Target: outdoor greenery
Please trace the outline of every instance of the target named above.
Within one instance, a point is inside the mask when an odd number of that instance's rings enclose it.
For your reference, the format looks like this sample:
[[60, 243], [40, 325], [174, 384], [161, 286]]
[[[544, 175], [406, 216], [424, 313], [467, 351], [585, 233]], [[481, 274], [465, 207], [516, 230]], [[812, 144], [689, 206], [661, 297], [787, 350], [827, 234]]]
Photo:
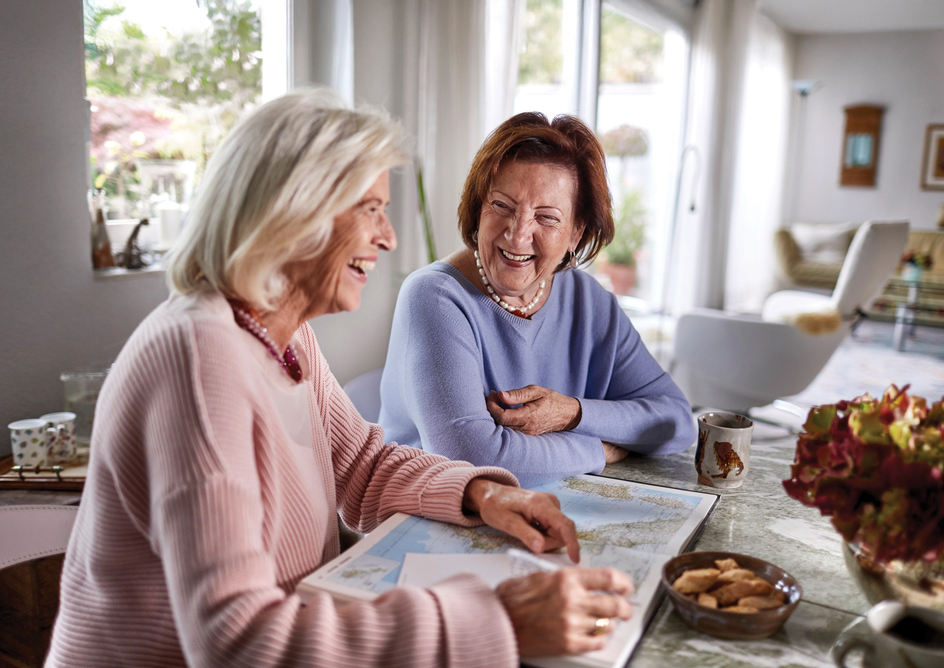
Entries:
[[635, 266], [636, 262], [635, 254], [643, 247], [645, 240], [645, 233], [647, 222], [647, 212], [641, 200], [641, 195], [639, 191], [635, 190], [624, 194], [619, 206], [614, 212], [614, 218], [615, 232], [613, 241], [605, 248], [606, 257], [610, 264]]
[[87, 95], [92, 103], [92, 141], [91, 152], [94, 186], [121, 200], [133, 200], [145, 194], [136, 192], [138, 159], [187, 159], [195, 161], [201, 174], [206, 161], [238, 119], [257, 102], [261, 94], [261, 21], [258, 13], [248, 0], [192, 0], [207, 13], [208, 29], [177, 35], [148, 35], [141, 26], [123, 17], [126, 7], [84, 0]]
[[601, 18], [600, 75], [600, 83], [649, 83], [662, 81], [663, 36], [651, 30], [605, 5]]
[[[116, 96], [160, 96], [173, 103], [215, 104], [252, 100], [261, 93], [261, 23], [259, 15], [246, 0], [193, 0], [205, 9], [211, 25], [210, 31], [178, 35], [164, 44], [144, 33], [141, 26], [121, 18], [125, 7], [99, 8], [93, 0], [85, 0], [86, 20], [86, 69], [88, 90]], [[119, 26], [109, 20], [117, 17]]]
[[524, 22], [524, 31], [523, 48], [519, 55], [519, 65], [518, 84], [559, 84], [562, 78], [563, 64], [562, 22], [563, 18], [563, 0], [527, 0]]

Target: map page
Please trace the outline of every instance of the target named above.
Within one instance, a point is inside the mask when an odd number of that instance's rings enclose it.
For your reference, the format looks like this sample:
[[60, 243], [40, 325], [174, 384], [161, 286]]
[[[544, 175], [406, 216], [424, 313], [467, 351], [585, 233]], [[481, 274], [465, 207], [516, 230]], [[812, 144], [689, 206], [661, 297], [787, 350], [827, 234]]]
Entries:
[[[631, 621], [619, 624], [605, 650], [575, 657], [529, 661], [529, 665], [553, 667], [580, 665], [607, 667], [625, 663], [658, 605], [658, 590], [662, 564], [685, 548], [700, 529], [717, 499], [715, 495], [592, 476], [576, 476], [535, 489], [557, 495], [564, 513], [576, 523], [581, 550], [580, 567], [613, 567], [630, 574], [637, 589], [631, 599], [636, 613]], [[491, 584], [507, 576], [511, 566], [500, 558], [510, 547], [523, 548], [520, 541], [490, 527], [468, 528], [398, 513], [386, 521], [368, 537], [303, 580], [302, 586], [323, 590], [342, 600], [370, 600], [397, 586], [408, 554], [443, 555], [439, 572], [448, 575], [472, 570]], [[563, 567], [573, 565], [565, 554], [548, 554], [540, 557]], [[449, 559], [449, 555], [496, 555], [495, 559]], [[455, 562], [456, 570], [450, 571], [449, 562]]]

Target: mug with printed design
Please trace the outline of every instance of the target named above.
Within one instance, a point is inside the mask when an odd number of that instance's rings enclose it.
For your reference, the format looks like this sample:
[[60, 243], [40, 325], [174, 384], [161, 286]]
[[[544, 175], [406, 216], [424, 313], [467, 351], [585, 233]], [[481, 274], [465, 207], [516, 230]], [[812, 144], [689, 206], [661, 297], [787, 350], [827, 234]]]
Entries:
[[716, 488], [733, 488], [741, 486], [748, 473], [750, 465], [750, 446], [754, 422], [747, 417], [733, 413], [717, 412], [709, 412], [698, 416], [698, 444], [696, 450], [695, 465], [699, 483]]
[[49, 443], [57, 432], [44, 419], [24, 419], [7, 424], [11, 434], [12, 453], [14, 465], [20, 465], [29, 467], [44, 466], [48, 463], [48, 453]]

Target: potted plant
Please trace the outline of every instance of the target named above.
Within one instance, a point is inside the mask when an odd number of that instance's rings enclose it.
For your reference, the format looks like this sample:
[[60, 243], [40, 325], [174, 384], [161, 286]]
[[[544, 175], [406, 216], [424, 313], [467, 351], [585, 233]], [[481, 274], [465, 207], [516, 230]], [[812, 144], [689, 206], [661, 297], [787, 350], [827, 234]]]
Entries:
[[610, 277], [614, 293], [622, 295], [629, 295], [636, 282], [636, 256], [645, 242], [646, 212], [640, 200], [639, 191], [633, 191], [624, 195], [618, 209], [614, 213], [614, 239], [604, 250], [605, 261], [600, 269]]
[[791, 475], [783, 484], [788, 495], [832, 518], [832, 523], [846, 542], [844, 553], [849, 570], [873, 603], [890, 597], [944, 610], [944, 429], [944, 408], [940, 401], [931, 404], [891, 385], [878, 401], [866, 394], [852, 400], [812, 408], [797, 444]]
[[623, 162], [631, 157], [640, 157], [647, 154], [649, 145], [648, 133], [644, 129], [624, 124], [607, 132], [602, 136], [601, 141], [604, 151], [608, 155], [619, 157]]

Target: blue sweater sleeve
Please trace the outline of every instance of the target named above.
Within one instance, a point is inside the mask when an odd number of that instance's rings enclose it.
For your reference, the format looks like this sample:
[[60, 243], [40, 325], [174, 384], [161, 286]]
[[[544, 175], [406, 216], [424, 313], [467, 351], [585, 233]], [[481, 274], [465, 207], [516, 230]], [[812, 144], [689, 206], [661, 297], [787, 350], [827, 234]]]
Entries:
[[467, 461], [475, 465], [501, 466], [515, 474], [525, 488], [577, 474], [601, 471], [605, 463], [600, 439], [588, 433], [560, 432], [534, 436], [496, 425], [486, 408], [481, 334], [470, 321], [470, 312], [458, 296], [443, 288], [444, 275], [413, 275], [405, 282], [397, 304], [385, 370], [381, 385], [382, 405], [380, 420], [389, 438], [454, 459]]
[[[641, 454], [654, 455], [670, 454], [684, 451], [693, 444], [696, 438], [696, 428], [689, 403], [679, 388], [648, 351], [637, 332], [621, 309], [614, 304], [609, 307], [609, 331], [606, 338], [615, 337], [611, 347], [598, 345], [597, 349], [610, 350], [601, 370], [596, 368], [587, 384], [596, 385], [598, 389], [588, 393], [600, 398], [580, 398], [582, 406], [582, 419], [573, 432], [596, 437]], [[605, 317], [606, 308], [596, 308], [596, 318]], [[600, 376], [608, 376], [603, 383]]]

